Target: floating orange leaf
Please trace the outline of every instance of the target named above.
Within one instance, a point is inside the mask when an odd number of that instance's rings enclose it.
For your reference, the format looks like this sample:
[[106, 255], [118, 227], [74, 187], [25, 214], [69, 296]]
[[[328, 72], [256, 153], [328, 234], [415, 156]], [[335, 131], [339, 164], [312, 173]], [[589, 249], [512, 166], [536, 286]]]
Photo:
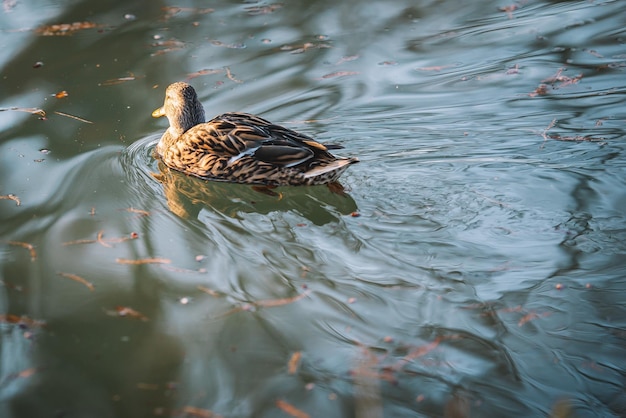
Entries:
[[127, 317], [141, 320], [142, 321], [148, 321], [147, 317], [139, 312], [129, 307], [120, 306], [116, 306], [114, 311], [108, 311], [107, 314], [114, 316]]
[[419, 347], [417, 347], [412, 350], [395, 364], [392, 368], [395, 370], [398, 370], [405, 366], [408, 363], [417, 358], [425, 355], [433, 350], [438, 347], [438, 346], [442, 340], [442, 336], [436, 338], [432, 342]]
[[182, 12], [185, 12], [195, 14], [208, 14], [214, 12], [214, 9], [210, 8], [194, 8], [186, 7], [166, 6], [161, 9], [166, 12], [165, 18], [168, 19]]
[[123, 209], [128, 212], [137, 214], [141, 216], [149, 216], [151, 212], [143, 210], [134, 208], [132, 207], [128, 207], [130, 208]]
[[532, 312], [525, 315], [519, 320], [518, 325], [519, 326], [521, 327], [522, 326], [528, 322], [539, 317], [538, 313]]
[[219, 293], [209, 288], [202, 286], [197, 286], [197, 289], [203, 292], [215, 297], [219, 297], [220, 295]]
[[221, 69], [204, 69], [188, 74], [187, 76], [187, 80], [190, 80], [194, 78], [206, 75], [210, 75], [214, 74], [221, 73], [225, 70]]
[[90, 291], [94, 291], [94, 285], [83, 278], [77, 275], [71, 273], [59, 272], [58, 273], [59, 275], [66, 278], [73, 280], [82, 284], [86, 286]]
[[227, 78], [236, 83], [243, 83], [243, 81], [236, 79], [233, 75], [229, 67], [225, 67]]
[[9, 195], [0, 195], [0, 200], [11, 200], [15, 201], [17, 206], [21, 206], [21, 202], [18, 196], [11, 194], [7, 194]]
[[18, 241], [8, 241], [8, 245], [19, 246], [29, 250], [31, 258], [31, 261], [35, 261], [37, 256], [36, 252], [33, 245], [29, 243]]
[[27, 378], [33, 375], [37, 372], [37, 368], [33, 367], [34, 368], [31, 368], [23, 370], [17, 374], [17, 377], [23, 378]]
[[302, 351], [298, 351], [293, 353], [289, 360], [288, 365], [288, 373], [292, 375], [296, 373], [302, 356]]
[[287, 402], [283, 400], [278, 399], [276, 402], [276, 406], [284, 412], [289, 415], [295, 418], [309, 418], [309, 414], [304, 412]]
[[351, 56], [347, 56], [341, 57], [335, 65], [339, 65], [345, 62], [348, 62], [356, 60], [360, 58], [360, 56], [358, 55], [353, 55]]
[[531, 97], [535, 97], [541, 95], [546, 95], [548, 92], [548, 86], [545, 84], [540, 84], [534, 91], [528, 94]]
[[324, 49], [331, 48], [330, 44], [320, 43], [315, 43], [307, 42], [300, 46], [292, 45], [285, 45], [280, 48], [281, 51], [290, 51], [291, 54], [300, 54], [305, 52], [310, 49]]
[[439, 66], [421, 67], [417, 68], [417, 70], [422, 71], [433, 71], [438, 72], [444, 69], [457, 66], [454, 64], [448, 64], [446, 65]]
[[325, 75], [317, 79], [326, 79], [340, 77], [357, 75], [360, 72], [352, 71], [338, 71], [336, 72], [330, 73]]
[[564, 87], [572, 84], [576, 84], [583, 78], [583, 74], [581, 73], [574, 77], [565, 77], [561, 80], [559, 80], [561, 84], [558, 85], [558, 88]]
[[34, 320], [28, 317], [24, 316], [19, 316], [12, 314], [2, 314], [0, 317], [0, 323], [19, 324], [31, 327], [32, 326], [41, 326], [45, 325], [45, 321]]
[[171, 260], [162, 258], [152, 258], [136, 259], [132, 259], [116, 258], [116, 262], [120, 264], [136, 265], [149, 264], [167, 264], [171, 263]]
[[280, 299], [264, 300], [248, 303], [233, 308], [219, 316], [227, 316], [237, 312], [246, 311], [251, 311], [257, 307], [274, 307], [281, 306], [295, 302], [305, 297], [311, 290], [307, 290], [301, 294], [291, 298]]
[[513, 19], [513, 14], [511, 13], [519, 8], [519, 6], [515, 4], [511, 4], [503, 7], [499, 7], [498, 10], [499, 10], [506, 13], [509, 19]]
[[100, 244], [106, 247], [111, 248], [112, 246], [106, 243], [102, 240], [103, 233], [102, 229], [100, 232], [99, 230], [96, 241]]
[[538, 318], [547, 316], [551, 313], [547, 312], [539, 314], [535, 312], [531, 312], [525, 315], [519, 320], [518, 325], [520, 327], [529, 322]]
[[97, 242], [97, 240], [81, 239], [82, 240], [78, 240], [70, 241], [62, 243], [63, 246], [67, 246], [79, 244], [88, 244]]
[[97, 24], [92, 22], [85, 21], [81, 22], [76, 22], [69, 24], [62, 24], [46, 25], [38, 27], [35, 32], [43, 36], [63, 36], [70, 35], [78, 31], [82, 30], [96, 28], [101, 26]]
[[65, 242], [61, 245], [66, 246], [81, 244], [86, 244], [99, 243], [106, 247], [113, 247], [108, 243], [119, 243], [124, 242], [130, 240], [136, 239], [140, 236], [135, 232], [133, 232], [126, 236], [115, 238], [103, 238], [103, 231], [99, 231], [96, 239], [83, 239]]
[[69, 96], [68, 92], [64, 90], [55, 94], [54, 96], [58, 99], [64, 98]]
[[162, 47], [163, 49], [158, 50], [151, 54], [151, 56], [157, 56], [184, 48], [185, 43], [174, 39], [170, 39], [172, 40], [159, 41], [152, 44], [153, 47]]
[[576, 75], [578, 76], [571, 77], [563, 75], [564, 68], [559, 68], [554, 75], [542, 80], [542, 84], [539, 85], [533, 92], [529, 93], [529, 97], [535, 97], [539, 95], [544, 95], [548, 93], [549, 84], [554, 90], [574, 84], [577, 84], [583, 77], [583, 73]]
[[185, 414], [190, 415], [195, 417], [206, 418], [216, 418], [221, 416], [219, 415], [214, 413], [210, 410], [189, 406], [184, 406], [181, 411]]

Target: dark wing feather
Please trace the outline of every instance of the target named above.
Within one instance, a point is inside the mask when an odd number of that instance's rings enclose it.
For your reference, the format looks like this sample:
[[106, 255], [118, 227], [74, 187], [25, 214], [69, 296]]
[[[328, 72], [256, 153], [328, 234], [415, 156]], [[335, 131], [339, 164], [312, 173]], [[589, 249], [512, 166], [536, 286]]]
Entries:
[[228, 153], [234, 161], [245, 155], [249, 155], [261, 161], [285, 167], [295, 166], [317, 157], [335, 159], [327, 151], [327, 147], [308, 136], [278, 125], [273, 124], [260, 117], [243, 113], [226, 113], [216, 117], [207, 124], [214, 127], [221, 144], [214, 144], [213, 151]]
[[302, 163], [312, 158], [314, 155], [313, 151], [306, 148], [272, 144], [273, 145], [263, 145], [256, 150], [253, 155], [257, 159], [268, 163], [288, 167], [294, 166]]

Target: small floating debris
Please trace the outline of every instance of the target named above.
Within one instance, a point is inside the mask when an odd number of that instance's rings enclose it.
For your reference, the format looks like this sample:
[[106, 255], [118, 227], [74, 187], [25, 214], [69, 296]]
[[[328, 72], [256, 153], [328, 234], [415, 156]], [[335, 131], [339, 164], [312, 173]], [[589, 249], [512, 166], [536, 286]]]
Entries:
[[100, 27], [102, 26], [93, 22], [86, 21], [81, 22], [76, 22], [68, 24], [60, 24], [46, 25], [38, 27], [34, 32], [44, 36], [65, 36], [74, 34], [74, 33], [82, 30], [96, 28]]
[[73, 280], [86, 286], [90, 291], [94, 291], [94, 285], [90, 282], [83, 278], [75, 274], [62, 272], [58, 272], [57, 274], [63, 277]]
[[114, 316], [125, 317], [137, 319], [143, 321], [148, 321], [148, 317], [137, 311], [132, 308], [124, 306], [117, 306], [111, 311], [106, 311], [107, 315]]
[[10, 108], [0, 108], [0, 112], [3, 111], [17, 111], [24, 112], [32, 114], [36, 114], [40, 116], [45, 118], [46, 114], [44, 110], [37, 108], [28, 108], [16, 107], [12, 107]]
[[28, 250], [29, 250], [30, 255], [31, 257], [31, 261], [35, 261], [37, 257], [37, 254], [32, 244], [26, 242], [16, 241], [8, 241], [8, 244], [11, 245], [15, 246], [19, 246]]
[[201, 14], [209, 14], [215, 11], [211, 8], [198, 8], [184, 7], [170, 6], [166, 6], [161, 8], [165, 13], [164, 17], [166, 20], [180, 13]]
[[337, 71], [321, 76], [323, 77], [317, 78], [317, 80], [333, 78], [351, 76], [359, 74], [359, 72], [355, 71]]
[[291, 404], [283, 400], [277, 399], [275, 405], [280, 409], [288, 415], [295, 418], [309, 418], [309, 414], [297, 408]]
[[17, 206], [19, 206], [21, 205], [21, 201], [19, 197], [13, 194], [9, 194], [7, 195], [0, 195], [0, 200], [10, 200], [15, 201]]
[[232, 81], [236, 83], [243, 83], [243, 81], [236, 78], [234, 76], [231, 71], [229, 67], [225, 67], [227, 78]]
[[288, 372], [290, 375], [294, 375], [297, 371], [302, 357], [302, 352], [298, 351], [293, 353], [288, 362]]

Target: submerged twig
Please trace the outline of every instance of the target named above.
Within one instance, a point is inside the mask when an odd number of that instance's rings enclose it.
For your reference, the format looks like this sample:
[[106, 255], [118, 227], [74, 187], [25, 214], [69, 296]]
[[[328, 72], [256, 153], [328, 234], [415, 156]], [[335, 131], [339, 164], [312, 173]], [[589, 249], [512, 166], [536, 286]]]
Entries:
[[90, 282], [83, 278], [77, 275], [71, 273], [59, 272], [57, 274], [63, 277], [73, 280], [86, 286], [90, 291], [94, 291], [94, 285]]
[[54, 111], [55, 115], [56, 114], [80, 121], [81, 122], [89, 124], [93, 124], [93, 122], [82, 118], [77, 116], [58, 111]]

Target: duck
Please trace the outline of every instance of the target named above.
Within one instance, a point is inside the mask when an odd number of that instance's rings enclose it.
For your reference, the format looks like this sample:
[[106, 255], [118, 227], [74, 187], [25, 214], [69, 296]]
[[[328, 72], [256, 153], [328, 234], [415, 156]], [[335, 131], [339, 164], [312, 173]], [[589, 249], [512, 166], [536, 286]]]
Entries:
[[355, 157], [338, 157], [328, 151], [344, 147], [333, 144], [322, 144], [309, 136], [270, 122], [258, 116], [246, 113], [232, 112], [224, 113], [206, 122], [204, 109], [194, 88], [186, 82], [175, 82], [167, 87], [163, 106], [153, 111], [152, 116], [156, 118], [164, 116], [169, 120], [169, 126], [155, 147], [155, 155], [169, 168], [203, 179], [270, 186], [296, 185], [319, 185], [336, 183], [349, 166], [360, 161]]

